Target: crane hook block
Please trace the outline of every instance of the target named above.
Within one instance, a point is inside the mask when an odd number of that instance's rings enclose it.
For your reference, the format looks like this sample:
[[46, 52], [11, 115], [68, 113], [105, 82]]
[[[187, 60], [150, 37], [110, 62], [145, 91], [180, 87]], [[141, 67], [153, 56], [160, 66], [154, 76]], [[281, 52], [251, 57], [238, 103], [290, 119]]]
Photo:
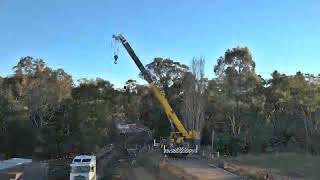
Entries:
[[118, 56], [119, 55], [114, 55], [114, 64], [117, 64]]

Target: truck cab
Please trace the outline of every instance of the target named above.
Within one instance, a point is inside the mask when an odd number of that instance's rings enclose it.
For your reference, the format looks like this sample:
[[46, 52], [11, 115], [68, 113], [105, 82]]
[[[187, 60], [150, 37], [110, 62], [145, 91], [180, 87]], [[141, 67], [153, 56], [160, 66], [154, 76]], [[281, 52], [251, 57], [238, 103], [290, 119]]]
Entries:
[[70, 180], [96, 180], [96, 156], [90, 155], [79, 155], [74, 158], [71, 164]]

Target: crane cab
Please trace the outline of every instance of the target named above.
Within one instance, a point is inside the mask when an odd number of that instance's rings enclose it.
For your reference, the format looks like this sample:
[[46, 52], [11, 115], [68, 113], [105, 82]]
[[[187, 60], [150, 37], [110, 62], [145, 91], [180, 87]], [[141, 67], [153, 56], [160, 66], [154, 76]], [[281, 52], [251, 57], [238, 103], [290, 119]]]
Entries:
[[70, 180], [96, 180], [96, 156], [90, 155], [79, 155], [74, 158], [71, 164]]

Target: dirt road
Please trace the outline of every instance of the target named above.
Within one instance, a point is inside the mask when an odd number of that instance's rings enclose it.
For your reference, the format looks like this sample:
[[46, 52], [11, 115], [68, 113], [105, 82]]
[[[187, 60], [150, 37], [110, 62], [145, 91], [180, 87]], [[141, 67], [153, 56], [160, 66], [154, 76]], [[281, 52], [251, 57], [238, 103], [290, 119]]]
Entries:
[[166, 180], [170, 179], [187, 180], [192, 179], [211, 180], [219, 180], [217, 179], [226, 180], [238, 180], [243, 178], [226, 171], [220, 168], [214, 167], [209, 166], [207, 161], [202, 159], [196, 159], [188, 158], [184, 159], [178, 158], [171, 158], [165, 159], [161, 153], [155, 152], [142, 154], [147, 158], [146, 160], [133, 165], [129, 162], [123, 162], [119, 164], [118, 172], [121, 177], [120, 179], [128, 179], [137, 180], [141, 179], [152, 180]]
[[118, 167], [117, 171], [119, 172], [119, 176], [121, 180], [157, 180], [156, 176], [145, 169], [144, 167], [136, 165], [133, 165], [128, 162], [123, 162], [119, 164]]
[[220, 168], [214, 167], [209, 166], [207, 162], [205, 160], [193, 159], [186, 159], [170, 158], [169, 161], [171, 164], [182, 169], [188, 174], [192, 175], [195, 179], [208, 180], [220, 180], [218, 179], [225, 180], [235, 180], [244, 179], [240, 177], [224, 170]]

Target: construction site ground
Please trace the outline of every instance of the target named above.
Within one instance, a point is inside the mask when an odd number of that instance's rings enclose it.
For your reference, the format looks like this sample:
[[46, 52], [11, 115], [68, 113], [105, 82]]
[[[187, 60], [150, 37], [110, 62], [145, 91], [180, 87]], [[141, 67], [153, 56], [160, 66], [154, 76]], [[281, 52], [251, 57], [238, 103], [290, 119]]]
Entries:
[[186, 174], [190, 175], [196, 179], [210, 180], [217, 179], [226, 179], [230, 180], [237, 179], [244, 179], [240, 177], [216, 166], [209, 165], [207, 160], [196, 159], [190, 158], [188, 160], [184, 159], [174, 159], [170, 158], [170, 163], [175, 166], [182, 169]]
[[213, 166], [209, 166], [208, 161], [203, 159], [188, 158], [168, 157], [165, 158], [163, 154], [159, 151], [144, 151], [139, 153], [135, 159], [123, 159], [118, 163], [113, 175], [113, 179], [124, 179], [137, 180], [141, 179], [152, 180], [167, 180], [182, 179], [186, 180], [201, 179], [206, 180], [225, 179], [229, 180], [238, 179], [244, 179], [220, 168]]

